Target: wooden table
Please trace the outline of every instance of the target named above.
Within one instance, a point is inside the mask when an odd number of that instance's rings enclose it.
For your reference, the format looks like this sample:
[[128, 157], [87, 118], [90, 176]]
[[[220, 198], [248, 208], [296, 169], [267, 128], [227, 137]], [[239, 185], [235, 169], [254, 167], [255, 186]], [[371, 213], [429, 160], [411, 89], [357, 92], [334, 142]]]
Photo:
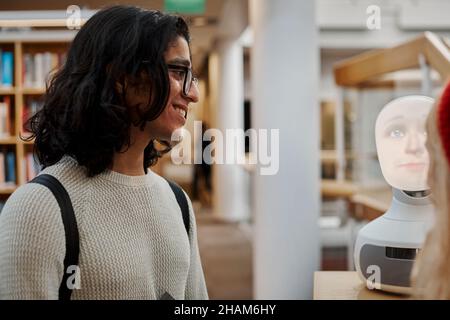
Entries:
[[397, 295], [375, 290], [369, 290], [361, 281], [355, 271], [320, 271], [314, 273], [314, 290], [313, 299], [316, 300], [389, 300], [408, 299], [408, 296]]

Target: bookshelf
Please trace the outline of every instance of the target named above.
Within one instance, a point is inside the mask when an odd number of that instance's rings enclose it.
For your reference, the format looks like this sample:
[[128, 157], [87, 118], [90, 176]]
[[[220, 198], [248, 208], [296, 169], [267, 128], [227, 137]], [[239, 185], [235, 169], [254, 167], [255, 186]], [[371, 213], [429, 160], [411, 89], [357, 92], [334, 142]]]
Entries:
[[[27, 136], [23, 129], [23, 125], [26, 119], [40, 106], [45, 89], [45, 84], [48, 74], [47, 70], [55, 69], [63, 63], [71, 38], [65, 39], [49, 38], [49, 40], [28, 38], [29, 39], [0, 39], [0, 53], [8, 52], [13, 57], [11, 66], [7, 56], [7, 68], [12, 67], [11, 75], [12, 79], [7, 82], [5, 87], [0, 76], [0, 199], [4, 200], [21, 185], [27, 182], [35, 173], [36, 167], [30, 165], [33, 142], [26, 142], [19, 139], [20, 134]], [[2, 72], [4, 59], [0, 56], [0, 72]], [[12, 181], [7, 181], [6, 176]]]

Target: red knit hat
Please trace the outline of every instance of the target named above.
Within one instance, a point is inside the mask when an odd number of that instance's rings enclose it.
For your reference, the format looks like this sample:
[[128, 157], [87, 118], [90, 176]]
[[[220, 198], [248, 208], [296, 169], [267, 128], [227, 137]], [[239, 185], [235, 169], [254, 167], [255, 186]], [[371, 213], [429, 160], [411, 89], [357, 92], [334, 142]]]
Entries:
[[449, 164], [450, 164], [450, 82], [448, 82], [445, 88], [442, 93], [439, 103], [437, 113], [438, 118], [437, 120], [438, 130], [442, 143], [445, 155]]

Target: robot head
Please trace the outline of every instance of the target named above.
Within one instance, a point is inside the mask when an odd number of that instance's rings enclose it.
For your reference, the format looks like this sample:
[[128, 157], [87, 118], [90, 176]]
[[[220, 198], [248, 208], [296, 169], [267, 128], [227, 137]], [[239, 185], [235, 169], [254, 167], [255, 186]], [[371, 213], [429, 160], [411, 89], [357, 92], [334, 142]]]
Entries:
[[429, 189], [427, 185], [427, 175], [429, 163], [429, 158], [427, 150], [425, 146], [426, 137], [425, 124], [428, 114], [434, 104], [434, 100], [430, 97], [414, 95], [416, 96], [407, 96], [396, 99], [387, 104], [382, 110], [378, 116], [375, 127], [376, 144], [377, 152], [383, 176], [390, 186], [401, 190], [410, 191], [417, 191]]

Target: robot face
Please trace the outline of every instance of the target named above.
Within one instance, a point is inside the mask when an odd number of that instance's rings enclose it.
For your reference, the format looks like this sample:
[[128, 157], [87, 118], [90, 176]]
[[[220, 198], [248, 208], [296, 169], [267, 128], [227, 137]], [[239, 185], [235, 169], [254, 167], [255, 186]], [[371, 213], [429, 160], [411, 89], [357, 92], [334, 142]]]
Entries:
[[426, 182], [429, 163], [429, 158], [427, 150], [425, 146], [426, 137], [425, 124], [428, 114], [434, 103], [434, 99], [424, 96], [406, 96], [392, 101], [383, 108], [378, 117], [375, 125], [376, 145], [379, 160], [383, 175], [387, 182], [393, 187], [401, 190], [410, 191], [417, 191], [429, 189]]

